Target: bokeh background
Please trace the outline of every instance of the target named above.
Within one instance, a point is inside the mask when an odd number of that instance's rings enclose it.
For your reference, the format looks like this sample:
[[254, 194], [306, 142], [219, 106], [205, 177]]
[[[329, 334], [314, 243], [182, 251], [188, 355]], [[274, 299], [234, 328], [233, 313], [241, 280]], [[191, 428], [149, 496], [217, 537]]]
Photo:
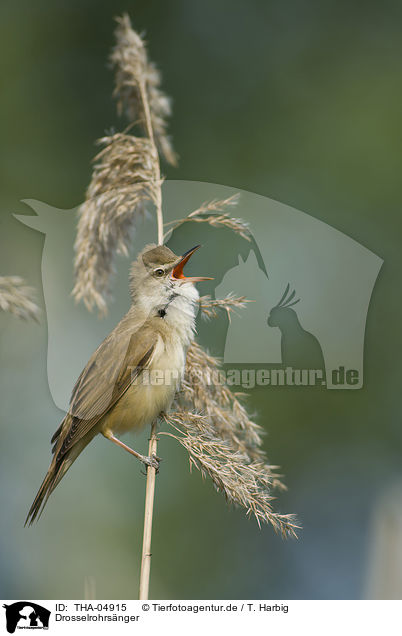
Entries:
[[[153, 598], [304, 598], [309, 599], [402, 598], [402, 495], [401, 362], [401, 204], [402, 4], [396, 0], [379, 3], [355, 1], [252, 1], [173, 0], [169, 2], [25, 0], [2, 0], [0, 11], [1, 80], [0, 149], [1, 274], [22, 275], [35, 287], [42, 302], [41, 263], [44, 236], [18, 223], [11, 214], [29, 212], [21, 200], [30, 197], [70, 210], [81, 201], [89, 179], [95, 139], [113, 126], [121, 128], [111, 96], [112, 76], [106, 61], [113, 39], [113, 16], [128, 10], [136, 28], [146, 32], [151, 55], [163, 71], [164, 86], [175, 102], [171, 130], [181, 160], [177, 169], [164, 166], [166, 178], [213, 182], [253, 191], [301, 209], [356, 239], [385, 260], [376, 285], [367, 321], [364, 388], [358, 391], [252, 390], [248, 399], [267, 431], [266, 446], [270, 459], [281, 465], [289, 489], [278, 501], [279, 508], [297, 513], [304, 527], [298, 541], [282, 541], [268, 526], [260, 529], [240, 511], [227, 508], [223, 499], [198, 473], [189, 474], [186, 454], [172, 441], [164, 441], [165, 467], [158, 481], [154, 531], [151, 593]], [[137, 594], [145, 480], [131, 458], [100, 442], [88, 448], [58, 489], [40, 523], [31, 530], [23, 529], [23, 520], [49, 461], [48, 441], [61, 416], [50, 396], [46, 371], [47, 330], [45, 313], [40, 325], [22, 323], [7, 315], [0, 315], [1, 378], [0, 551], [0, 598], [82, 598], [87, 580], [95, 581], [96, 598], [135, 598]], [[146, 445], [145, 433], [136, 446]]]

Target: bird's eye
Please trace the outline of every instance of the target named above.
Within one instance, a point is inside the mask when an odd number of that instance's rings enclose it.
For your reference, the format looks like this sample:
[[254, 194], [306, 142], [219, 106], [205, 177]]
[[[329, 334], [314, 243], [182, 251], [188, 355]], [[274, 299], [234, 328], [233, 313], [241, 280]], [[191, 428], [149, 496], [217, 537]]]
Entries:
[[158, 268], [154, 270], [154, 273], [156, 277], [162, 277], [164, 274], [164, 270], [162, 268]]

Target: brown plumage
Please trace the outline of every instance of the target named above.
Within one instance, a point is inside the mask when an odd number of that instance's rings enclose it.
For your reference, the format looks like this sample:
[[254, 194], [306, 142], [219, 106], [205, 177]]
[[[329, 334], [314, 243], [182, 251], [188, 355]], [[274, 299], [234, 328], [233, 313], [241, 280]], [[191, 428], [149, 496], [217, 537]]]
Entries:
[[[92, 439], [99, 433], [126, 449], [146, 464], [155, 465], [155, 458], [144, 457], [123, 444], [113, 434], [140, 429], [153, 421], [163, 411], [169, 409], [183, 374], [186, 351], [194, 332], [195, 306], [199, 297], [193, 283], [203, 278], [186, 278], [182, 272], [183, 266], [196, 248], [192, 249], [182, 257], [178, 257], [165, 246], [148, 246], [139, 256], [132, 268], [131, 279], [132, 304], [128, 312], [93, 354], [77, 381], [73, 390], [68, 412], [51, 440], [54, 445], [52, 462], [27, 516], [26, 523], [31, 524], [40, 514], [50, 495], [77, 457]], [[161, 385], [141, 382], [144, 370], [163, 372], [170, 371], [170, 376]]]

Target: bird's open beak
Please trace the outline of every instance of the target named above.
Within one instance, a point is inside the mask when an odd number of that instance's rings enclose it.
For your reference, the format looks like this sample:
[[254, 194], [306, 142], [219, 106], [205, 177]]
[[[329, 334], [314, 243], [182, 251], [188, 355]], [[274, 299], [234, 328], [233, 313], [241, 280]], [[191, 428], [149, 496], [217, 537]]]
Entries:
[[187, 282], [194, 282], [192, 283], [208, 280], [214, 280], [210, 277], [186, 277], [183, 273], [183, 269], [185, 265], [188, 261], [194, 252], [202, 246], [198, 245], [191, 249], [186, 252], [180, 259], [174, 267], [171, 274], [172, 278], [179, 280], [184, 280]]

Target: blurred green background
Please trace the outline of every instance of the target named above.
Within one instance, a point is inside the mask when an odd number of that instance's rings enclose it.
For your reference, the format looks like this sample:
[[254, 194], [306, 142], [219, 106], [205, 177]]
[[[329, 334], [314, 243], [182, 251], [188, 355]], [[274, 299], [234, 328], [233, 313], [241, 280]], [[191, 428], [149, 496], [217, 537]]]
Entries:
[[[175, 102], [171, 130], [181, 160], [177, 169], [163, 166], [167, 178], [214, 182], [257, 192], [303, 210], [354, 238], [384, 259], [367, 320], [364, 389], [357, 391], [251, 390], [250, 403], [267, 429], [266, 446], [270, 458], [282, 468], [289, 489], [277, 503], [281, 510], [297, 513], [303, 525], [299, 541], [283, 541], [268, 527], [260, 529], [240, 511], [231, 509], [197, 473], [189, 474], [186, 454], [172, 441], [164, 441], [165, 466], [158, 481], [153, 542], [152, 598], [401, 598], [402, 509], [401, 412], [400, 390], [402, 234], [401, 203], [402, 6], [400, 2], [250, 1], [173, 0], [166, 2], [3, 0], [0, 10], [1, 74], [0, 273], [24, 276], [41, 293], [41, 255], [43, 236], [18, 223], [10, 214], [28, 212], [21, 199], [35, 198], [60, 208], [72, 208], [81, 201], [90, 176], [95, 139], [113, 126], [121, 128], [111, 96], [112, 74], [105, 63], [113, 41], [113, 16], [128, 10], [135, 28], [146, 33], [151, 55], [163, 72], [164, 86]], [[82, 598], [86, 576], [95, 577], [97, 598], [135, 598], [137, 593], [145, 479], [130, 458], [99, 441], [88, 448], [53, 497], [40, 524], [24, 531], [22, 522], [50, 459], [47, 441], [58, 425], [61, 413], [52, 403], [46, 377], [47, 330], [45, 316], [40, 326], [0, 315], [1, 379], [0, 598]], [[145, 433], [135, 447], [146, 446]]]

